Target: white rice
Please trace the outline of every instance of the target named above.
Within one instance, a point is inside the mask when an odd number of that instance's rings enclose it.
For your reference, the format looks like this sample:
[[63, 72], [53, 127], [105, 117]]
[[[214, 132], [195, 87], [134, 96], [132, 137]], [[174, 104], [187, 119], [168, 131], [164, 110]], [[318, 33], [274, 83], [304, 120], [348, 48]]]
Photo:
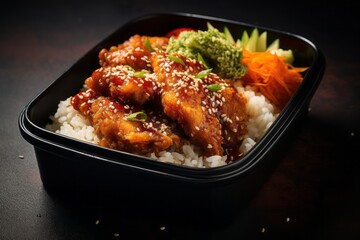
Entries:
[[58, 133], [71, 137], [90, 142], [97, 144], [99, 140], [94, 132], [94, 128], [90, 124], [89, 120], [83, 115], [79, 112], [74, 109], [70, 103], [70, 97], [65, 100], [60, 102], [57, 109], [56, 113], [49, 117], [52, 123], [46, 125], [46, 129]]
[[237, 91], [242, 92], [247, 97], [248, 101], [246, 105], [246, 110], [249, 116], [249, 120], [247, 125], [248, 129], [247, 133], [244, 138], [239, 150], [245, 153], [249, 151], [264, 135], [279, 115], [279, 110], [275, 106], [271, 104], [267, 98], [254, 88], [248, 86], [244, 87], [243, 86], [241, 81], [238, 81], [234, 84]]
[[[241, 152], [246, 153], [259, 141], [278, 116], [278, 110], [262, 95], [252, 88], [248, 87], [243, 87], [241, 81], [237, 81], [235, 84], [236, 89], [247, 97], [248, 101], [246, 105], [246, 110], [249, 115], [248, 129], [248, 133], [244, 136], [244, 140], [239, 148]], [[70, 97], [59, 103], [56, 113], [50, 117], [52, 123], [47, 124], [45, 128], [51, 131], [81, 140], [96, 144], [100, 141], [94, 132], [94, 128], [90, 125], [89, 121], [81, 113], [77, 111], [70, 105]], [[146, 155], [148, 156], [162, 162], [201, 168], [217, 167], [218, 166], [226, 165], [226, 156], [215, 155], [206, 158], [199, 155], [196, 150], [195, 146], [191, 145], [184, 145], [181, 152], [169, 151], [161, 151], [158, 158], [154, 153]]]

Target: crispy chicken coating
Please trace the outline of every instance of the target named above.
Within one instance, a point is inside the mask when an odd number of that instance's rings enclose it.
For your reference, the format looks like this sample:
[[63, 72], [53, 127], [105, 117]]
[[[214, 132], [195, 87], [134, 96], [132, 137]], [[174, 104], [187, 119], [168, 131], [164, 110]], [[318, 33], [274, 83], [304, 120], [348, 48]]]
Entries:
[[199, 62], [192, 59], [188, 59], [176, 53], [169, 58], [165, 53], [159, 51], [151, 58], [151, 62], [158, 80], [162, 85], [162, 91], [161, 100], [165, 113], [171, 118], [177, 121], [189, 137], [191, 142], [197, 146], [201, 146], [205, 155], [224, 155], [224, 148], [238, 144], [247, 130], [246, 126], [247, 116], [245, 112], [245, 108], [246, 98], [236, 91], [236, 90], [230, 82], [222, 79], [215, 74], [211, 73], [200, 76], [206, 68]]
[[[158, 113], [151, 111], [146, 111], [134, 105], [124, 105], [110, 97], [100, 96], [91, 89], [79, 93], [71, 98], [71, 103], [74, 108], [90, 118], [93, 127], [100, 140], [98, 145], [111, 148], [139, 154], [156, 153], [170, 148], [179, 144], [179, 137], [172, 132], [170, 123]], [[140, 113], [133, 116], [132, 113]], [[139, 116], [144, 117], [146, 118], [139, 118]]]
[[[195, 62], [188, 60], [177, 55], [185, 64], [183, 64], [170, 60], [164, 52], [157, 52], [151, 60], [155, 73], [163, 86], [161, 98], [164, 111], [169, 117], [177, 121], [184, 130], [185, 134], [190, 137], [192, 143], [199, 146], [203, 146], [202, 149], [209, 155], [219, 155], [223, 154], [223, 150], [221, 146], [222, 139], [221, 134], [221, 125], [215, 116], [201, 107], [208, 102], [202, 83], [201, 85], [201, 79], [198, 80], [193, 77], [192, 72], [201, 70], [201, 66], [195, 66]], [[192, 66], [199, 69], [195, 70]]]
[[[199, 61], [184, 56], [179, 53], [166, 54], [165, 50], [168, 43], [168, 38], [134, 35], [128, 40], [107, 50], [103, 49], [99, 54], [100, 68], [96, 69], [84, 82], [88, 89], [79, 93], [71, 98], [71, 103], [73, 107], [81, 112], [89, 118], [100, 140], [99, 145], [107, 147], [143, 155], [154, 152], [158, 153], [164, 150], [177, 149], [183, 144], [189, 142], [200, 148], [203, 156], [222, 155], [228, 155], [234, 157], [233, 150], [237, 153], [237, 149], [247, 131], [247, 125], [248, 117], [245, 110], [246, 98], [237, 91], [230, 80], [223, 79], [209, 70]], [[140, 114], [129, 118], [134, 113]]]
[[218, 75], [210, 73], [204, 80], [208, 86], [219, 86], [220, 89], [217, 91], [213, 91], [210, 93], [211, 99], [211, 106], [212, 110], [216, 115], [219, 120], [222, 127], [223, 145], [225, 148], [229, 148], [238, 147], [244, 136], [247, 132], [247, 124], [249, 116], [246, 112], [246, 108], [247, 98], [236, 90], [231, 80], [225, 80], [221, 78]]
[[150, 60], [151, 52], [155, 50], [165, 50], [168, 44], [168, 37], [143, 36], [136, 34], [123, 43], [117, 46], [113, 46], [108, 50], [103, 48], [99, 53], [99, 60], [100, 66], [107, 66], [126, 65], [130, 66], [137, 71], [144, 70], [152, 70], [152, 65], [151, 67]]
[[85, 80], [85, 84], [90, 88], [101, 95], [110, 96], [116, 99], [120, 100], [125, 103], [132, 102], [141, 105], [145, 103], [146, 101], [151, 100], [155, 101], [155, 98], [159, 96], [159, 90], [158, 81], [155, 80], [156, 76], [145, 71], [141, 72], [134, 72], [134, 70], [122, 65], [116, 66], [110, 66], [102, 67], [94, 71], [90, 77]]

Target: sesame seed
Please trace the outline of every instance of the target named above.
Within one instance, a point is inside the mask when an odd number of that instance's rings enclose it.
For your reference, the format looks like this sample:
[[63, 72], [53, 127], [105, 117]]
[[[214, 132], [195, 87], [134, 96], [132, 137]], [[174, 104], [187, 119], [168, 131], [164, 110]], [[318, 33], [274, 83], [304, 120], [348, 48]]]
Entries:
[[20, 160], [21, 159], [24, 159], [24, 156], [23, 155], [19, 155]]

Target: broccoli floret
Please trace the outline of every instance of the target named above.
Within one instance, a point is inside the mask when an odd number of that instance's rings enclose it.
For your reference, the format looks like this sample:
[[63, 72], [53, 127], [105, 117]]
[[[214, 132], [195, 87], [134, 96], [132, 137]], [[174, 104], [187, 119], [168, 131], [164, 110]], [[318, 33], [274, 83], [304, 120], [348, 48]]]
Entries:
[[240, 79], [246, 72], [246, 67], [241, 63], [242, 51], [226, 38], [225, 35], [215, 28], [213, 28], [206, 31], [193, 31], [183, 32], [176, 38], [171, 38], [167, 50], [168, 53], [178, 52], [188, 58], [198, 59], [197, 58], [199, 52], [205, 60], [214, 70], [220, 77], [230, 79]]

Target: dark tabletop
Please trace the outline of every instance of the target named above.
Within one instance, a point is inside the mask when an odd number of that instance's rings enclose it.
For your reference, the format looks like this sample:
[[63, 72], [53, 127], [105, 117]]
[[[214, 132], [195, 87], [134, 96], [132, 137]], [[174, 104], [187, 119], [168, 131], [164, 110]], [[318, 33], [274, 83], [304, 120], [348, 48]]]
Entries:
[[[0, 239], [194, 239], [248, 239], [360, 239], [360, 157], [360, 92], [359, 29], [355, 17], [360, 9], [358, 4], [349, 5], [343, 2], [331, 5], [325, 2], [308, 4], [301, 2], [279, 4], [272, 1], [266, 3], [251, 1], [242, 1], [237, 4], [227, 0], [202, 2], [198, 1], [131, 1], [104, 1], [90, 2], [56, 1], [24, 3], [10, 3], [10, 7], [3, 7], [0, 16], [0, 79], [1, 83], [0, 182]], [[326, 69], [322, 80], [311, 102], [308, 114], [273, 173], [260, 189], [249, 205], [232, 220], [218, 227], [214, 226], [202, 228], [163, 221], [153, 222], [140, 216], [125, 215], [119, 210], [84, 206], [59, 199], [44, 189], [41, 179], [33, 147], [19, 133], [18, 118], [25, 105], [69, 68], [72, 64], [96, 44], [129, 20], [145, 13], [170, 12], [187, 12], [230, 19], [286, 31], [301, 35], [314, 42], [324, 53], [326, 60]]]

